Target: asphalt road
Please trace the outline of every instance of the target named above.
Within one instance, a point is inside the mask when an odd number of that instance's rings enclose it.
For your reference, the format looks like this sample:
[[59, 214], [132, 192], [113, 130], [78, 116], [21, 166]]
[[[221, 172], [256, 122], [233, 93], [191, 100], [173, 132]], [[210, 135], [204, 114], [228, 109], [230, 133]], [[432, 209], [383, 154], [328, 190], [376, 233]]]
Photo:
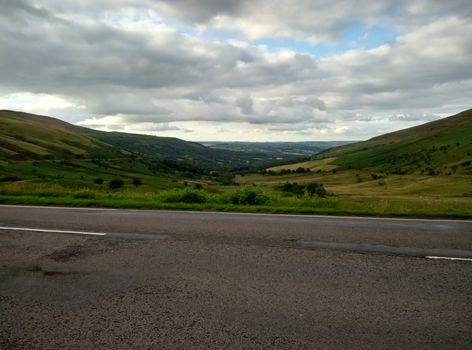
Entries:
[[135, 210], [67, 209], [0, 206], [0, 349], [7, 349], [278, 349], [472, 349], [472, 221], [377, 219], [284, 215], [261, 215]]

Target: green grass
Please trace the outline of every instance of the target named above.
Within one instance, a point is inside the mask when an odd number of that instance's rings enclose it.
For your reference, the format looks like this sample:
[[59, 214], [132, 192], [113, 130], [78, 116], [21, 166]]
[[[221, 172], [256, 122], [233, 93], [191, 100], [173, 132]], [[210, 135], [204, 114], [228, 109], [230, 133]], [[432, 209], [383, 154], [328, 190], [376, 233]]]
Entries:
[[279, 172], [285, 169], [291, 170], [295, 170], [299, 168], [309, 169], [313, 172], [320, 171], [331, 171], [334, 169], [338, 168], [338, 166], [332, 163], [337, 159], [333, 157], [334, 158], [329, 158], [317, 160], [313, 160], [302, 162], [283, 165], [273, 167], [266, 169], [270, 171]]
[[[0, 184], [0, 203], [31, 205], [46, 205], [91, 207], [162, 209], [229, 211], [268, 213], [326, 214], [345, 215], [431, 217], [472, 218], [472, 198], [439, 198], [420, 196], [377, 196], [373, 197], [357, 195], [344, 195], [328, 196], [324, 198], [315, 197], [311, 199], [306, 195], [298, 197], [283, 193], [269, 187], [258, 187], [268, 199], [263, 205], [249, 205], [233, 204], [234, 194], [254, 187], [222, 186], [210, 185], [203, 190], [196, 190], [189, 188], [150, 191], [145, 188], [134, 189], [130, 187], [120, 190], [109, 190], [105, 188], [70, 188], [57, 185], [18, 183]], [[199, 193], [205, 198], [204, 203], [188, 203], [181, 199], [186, 191], [194, 191]]]
[[[368, 171], [350, 171], [339, 171], [334, 174], [330, 172], [280, 175], [266, 175], [256, 174], [236, 177], [236, 181], [243, 185], [255, 185], [264, 187], [272, 187], [281, 185], [287, 182], [295, 182], [301, 184], [305, 184], [312, 182], [322, 183], [328, 191], [338, 195], [383, 196], [425, 196], [442, 198], [443, 197], [468, 197], [472, 198], [472, 176], [464, 175], [436, 176], [420, 175], [387, 175], [380, 173]], [[373, 176], [381, 177], [374, 180]]]
[[52, 118], [24, 113], [11, 111], [0, 111], [0, 121], [2, 125], [2, 129], [0, 133], [0, 146], [3, 150], [2, 155], [3, 159], [17, 160], [36, 159], [58, 159], [91, 156], [93, 154], [106, 158], [124, 157], [124, 153], [120, 150], [86, 135], [84, 133], [78, 132], [78, 128], [65, 122]]
[[333, 158], [332, 164], [337, 166], [341, 169], [368, 169], [388, 173], [411, 174], [472, 174], [472, 109], [453, 116], [411, 128], [380, 136], [369, 140], [331, 149], [321, 153], [315, 157], [316, 159]]
[[[470, 111], [413, 129], [391, 134], [362, 143], [335, 148], [318, 159], [270, 168], [275, 174], [254, 174], [235, 177], [239, 186], [224, 186], [216, 182], [216, 176], [193, 174], [190, 168], [185, 168], [184, 151], [181, 165], [173, 166], [159, 160], [133, 155], [105, 144], [77, 131], [81, 129], [51, 118], [4, 111], [0, 113], [2, 132], [0, 136], [0, 203], [19, 204], [127, 208], [204, 210], [251, 212], [316, 214], [472, 218], [472, 183], [470, 159], [471, 145]], [[329, 195], [325, 198], [310, 198], [306, 194], [298, 197], [281, 191], [279, 186], [287, 182], [304, 185], [314, 182], [323, 184]], [[141, 147], [147, 148], [153, 137], [135, 138], [132, 134], [126, 142], [137, 141]], [[108, 185], [114, 178], [124, 181], [124, 188], [110, 191]], [[198, 157], [208, 155], [202, 145], [188, 145]], [[295, 170], [300, 167], [309, 168], [310, 172], [283, 174], [276, 174], [283, 169]], [[400, 175], [390, 171], [392, 165], [405, 167]], [[419, 166], [411, 171], [413, 157], [422, 158]], [[428, 175], [425, 159], [434, 167], [434, 176]], [[136, 177], [143, 183], [138, 188], [132, 184]], [[181, 142], [174, 139], [169, 145], [183, 146]], [[165, 145], [156, 143], [156, 147], [164, 151]], [[118, 141], [122, 134], [111, 134]], [[97, 178], [104, 180], [102, 184], [94, 183]]]

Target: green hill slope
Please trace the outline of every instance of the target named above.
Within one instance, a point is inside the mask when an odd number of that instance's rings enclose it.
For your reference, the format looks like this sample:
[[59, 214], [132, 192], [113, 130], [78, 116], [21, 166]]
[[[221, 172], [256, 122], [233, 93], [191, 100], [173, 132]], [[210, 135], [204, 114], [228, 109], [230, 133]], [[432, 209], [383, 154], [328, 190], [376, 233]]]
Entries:
[[80, 132], [77, 128], [72, 125], [54, 118], [19, 112], [9, 111], [0, 111], [0, 159], [17, 160], [47, 159], [94, 158], [103, 157], [101, 158], [121, 157], [125, 156], [125, 152], [122, 151]]
[[89, 186], [97, 178], [108, 180], [118, 177], [127, 179], [149, 177], [148, 182], [167, 182], [159, 180], [165, 178], [174, 180], [182, 177], [186, 169], [164, 162], [157, 157], [153, 158], [141, 157], [125, 150], [92, 137], [86, 128], [78, 127], [54, 118], [20, 112], [2, 110], [0, 114], [0, 182], [11, 179], [24, 180], [41, 183], [51, 183], [68, 186]]
[[[250, 152], [215, 149], [196, 143], [173, 138], [113, 132], [105, 132], [72, 125], [54, 118], [26, 113], [4, 110], [0, 114], [0, 180], [14, 176], [25, 180], [73, 185], [86, 185], [97, 176], [108, 178], [114, 176], [122, 176], [132, 178], [142, 175], [167, 177], [175, 180], [179, 178], [192, 178], [204, 176], [227, 182], [232, 177], [227, 173], [232, 170], [247, 171], [259, 166], [264, 167], [281, 160], [264, 152]], [[285, 161], [296, 160], [295, 156], [288, 156]]]
[[426, 174], [433, 175], [458, 173], [463, 174], [472, 174], [472, 110], [468, 110], [456, 115], [407, 129], [379, 136], [366, 141], [333, 148], [316, 155], [313, 159], [320, 159], [333, 158], [333, 164], [338, 166], [338, 170], [347, 169], [370, 169], [387, 173], [400, 174]]

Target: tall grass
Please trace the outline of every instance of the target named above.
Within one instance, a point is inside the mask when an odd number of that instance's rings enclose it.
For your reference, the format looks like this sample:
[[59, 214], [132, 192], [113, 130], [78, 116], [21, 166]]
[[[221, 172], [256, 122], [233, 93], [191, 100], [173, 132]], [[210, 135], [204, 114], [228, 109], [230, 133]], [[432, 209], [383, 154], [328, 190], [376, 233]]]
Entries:
[[70, 188], [53, 184], [38, 184], [18, 182], [0, 185], [0, 203], [42, 205], [86, 206], [99, 207], [144, 208], [181, 209], [281, 213], [364, 215], [391, 216], [440, 217], [455, 217], [468, 218], [472, 217], [472, 198], [444, 198], [412, 196], [375, 196], [341, 195], [311, 198], [307, 195], [296, 196], [270, 189], [251, 186], [246, 188], [230, 187], [215, 187], [208, 190], [199, 190], [191, 188], [154, 191], [127, 188], [118, 190], [111, 190], [104, 186], [99, 186], [83, 188]]

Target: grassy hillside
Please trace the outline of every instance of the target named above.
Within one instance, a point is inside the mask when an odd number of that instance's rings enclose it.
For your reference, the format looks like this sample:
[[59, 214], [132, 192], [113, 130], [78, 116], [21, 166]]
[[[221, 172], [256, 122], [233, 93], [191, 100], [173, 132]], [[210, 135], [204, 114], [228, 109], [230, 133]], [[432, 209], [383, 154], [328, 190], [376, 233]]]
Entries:
[[[129, 186], [134, 178], [145, 178], [147, 183], [157, 188], [169, 186], [169, 180], [175, 184], [182, 183], [186, 180], [213, 180], [231, 184], [233, 176], [228, 171], [247, 171], [272, 164], [278, 160], [263, 152], [242, 152], [209, 148], [197, 143], [171, 138], [113, 132], [104, 132], [76, 126], [50, 117], [4, 110], [0, 112], [0, 182], [7, 182], [13, 180], [31, 181], [37, 183], [50, 183], [66, 186], [78, 187], [92, 185], [97, 178], [102, 178], [105, 182], [117, 177], [126, 179]], [[298, 158], [290, 156], [291, 161]]]
[[383, 173], [404, 174], [427, 174], [432, 175], [449, 174], [472, 174], [472, 110], [468, 110], [456, 115], [436, 121], [376, 137], [366, 141], [338, 147], [328, 150], [317, 155], [313, 159], [321, 159], [332, 158], [332, 164], [337, 166], [339, 170], [346, 169], [369, 169]]
[[304, 198], [303, 192], [294, 192], [311, 183], [322, 184], [328, 193], [333, 207], [351, 212], [415, 215], [446, 215], [468, 217], [472, 216], [472, 111], [470, 110], [448, 118], [377, 137], [367, 141], [342, 146], [330, 149], [315, 156], [311, 160], [268, 168], [266, 172], [236, 177], [236, 183], [247, 186], [257, 186], [268, 191], [275, 191], [284, 196]]
[[9, 111], [0, 111], [0, 122], [1, 126], [0, 135], [0, 159], [7, 160], [36, 160], [59, 159], [103, 158], [124, 157], [126, 152], [120, 150], [77, 131], [76, 127], [57, 119], [42, 116], [19, 112]]
[[0, 182], [7, 182], [11, 180], [39, 183], [52, 183], [56, 185], [78, 187], [94, 185], [94, 181], [99, 178], [106, 182], [114, 178], [122, 178], [130, 187], [134, 178], [146, 179], [146, 182], [159, 186], [168, 186], [169, 182], [184, 177], [184, 171], [157, 158], [150, 158], [140, 157], [120, 148], [101, 141], [87, 134], [84, 129], [53, 118], [14, 111], [0, 111]]
[[[255, 153], [216, 149], [212, 150], [202, 145], [176, 139], [118, 133], [107, 133], [79, 127], [51, 118], [9, 111], [0, 111], [0, 203], [54, 205], [150, 208], [201, 209], [232, 211], [377, 215], [472, 217], [472, 177], [470, 162], [472, 136], [470, 111], [432, 123], [375, 138], [368, 141], [335, 148], [324, 152], [314, 159], [292, 164], [273, 167], [269, 170], [247, 175], [240, 168], [254, 169], [254, 164], [268, 164], [263, 152]], [[236, 166], [240, 167], [235, 185], [232, 175], [224, 172]], [[123, 187], [117, 189], [109, 186], [116, 179], [123, 181]], [[195, 165], [205, 169], [197, 174]], [[310, 188], [319, 191], [311, 193]]]

